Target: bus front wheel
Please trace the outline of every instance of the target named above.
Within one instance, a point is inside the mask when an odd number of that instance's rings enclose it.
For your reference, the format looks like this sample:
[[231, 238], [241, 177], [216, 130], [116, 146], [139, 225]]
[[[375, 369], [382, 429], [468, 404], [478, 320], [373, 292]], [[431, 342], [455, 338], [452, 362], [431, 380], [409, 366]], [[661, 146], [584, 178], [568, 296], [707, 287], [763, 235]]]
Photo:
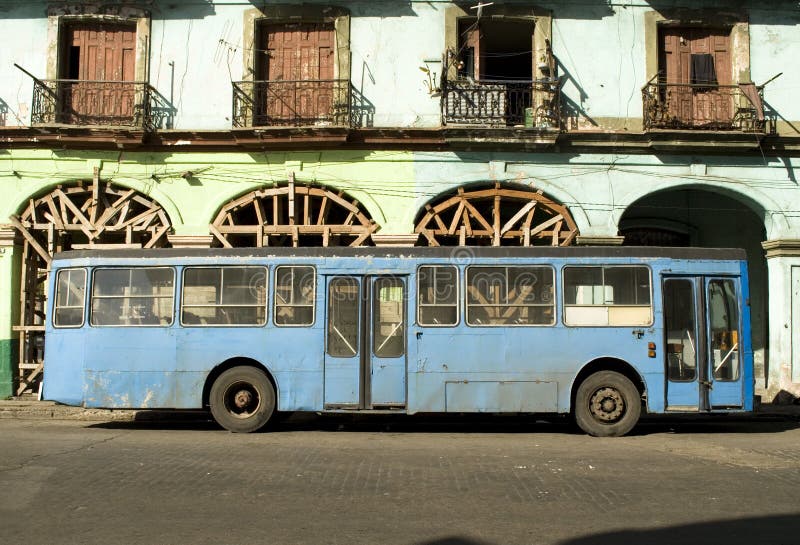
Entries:
[[253, 432], [259, 430], [270, 420], [275, 408], [275, 391], [270, 381], [264, 372], [254, 367], [239, 366], [226, 370], [214, 381], [210, 391], [209, 402], [212, 415], [219, 425], [232, 432], [243, 433]]
[[619, 373], [611, 371], [600, 371], [589, 376], [580, 385], [576, 393], [574, 415], [577, 424], [582, 430], [590, 435], [598, 437], [612, 437], [625, 435], [635, 426], [639, 419], [641, 412], [641, 398], [635, 385], [626, 377]]

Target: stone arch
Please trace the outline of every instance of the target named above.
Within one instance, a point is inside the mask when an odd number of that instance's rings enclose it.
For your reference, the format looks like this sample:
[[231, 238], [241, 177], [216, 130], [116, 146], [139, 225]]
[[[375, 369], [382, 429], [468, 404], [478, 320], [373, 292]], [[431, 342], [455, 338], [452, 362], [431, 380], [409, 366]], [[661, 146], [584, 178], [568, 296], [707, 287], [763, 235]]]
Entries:
[[766, 224], [770, 216], [759, 204], [739, 193], [718, 187], [685, 184], [660, 190], [643, 195], [629, 205], [619, 219], [617, 225], [626, 245], [652, 246], [733, 247], [742, 248], [747, 252], [753, 348], [756, 356], [756, 376], [758, 388], [763, 388], [768, 372], [766, 365], [766, 351], [768, 340], [768, 279], [766, 258], [761, 244], [766, 238]]
[[209, 227], [215, 246], [230, 247], [291, 246], [356, 246], [371, 245], [371, 234], [378, 230], [378, 226], [359, 202], [350, 198], [342, 191], [337, 192], [327, 187], [296, 184], [292, 175], [287, 183], [251, 191], [224, 204]]
[[578, 228], [567, 207], [549, 198], [543, 191], [527, 187], [519, 187], [498, 183], [491, 185], [482, 184], [457, 188], [453, 191], [442, 194], [430, 201], [418, 215], [415, 225], [415, 232], [422, 235], [420, 242], [433, 246], [528, 246], [539, 245], [566, 246], [574, 243]]
[[169, 246], [167, 235], [172, 227], [170, 219], [160, 204], [133, 189], [101, 181], [97, 173], [93, 180], [58, 184], [29, 199], [10, 220], [22, 238], [22, 253], [19, 290], [20, 310], [19, 385], [17, 394], [37, 387], [43, 368], [44, 327], [46, 318], [47, 271], [54, 253], [74, 249], [141, 248]]

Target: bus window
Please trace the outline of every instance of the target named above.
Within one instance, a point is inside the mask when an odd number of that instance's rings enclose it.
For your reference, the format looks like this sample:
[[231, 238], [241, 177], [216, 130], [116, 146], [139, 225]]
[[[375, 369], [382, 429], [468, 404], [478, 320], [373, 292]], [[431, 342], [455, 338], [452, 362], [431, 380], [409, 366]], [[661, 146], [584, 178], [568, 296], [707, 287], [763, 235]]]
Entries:
[[735, 286], [733, 280], [725, 280], [715, 279], [708, 282], [708, 300], [710, 335], [710, 344], [713, 367], [713, 379], [721, 381], [733, 381], [738, 380], [739, 372], [739, 357], [738, 332], [739, 320]]
[[171, 324], [173, 320], [174, 270], [170, 268], [141, 268], [118, 268], [98, 269], [94, 270], [91, 301], [91, 326], [166, 326]]
[[519, 326], [554, 325], [553, 269], [548, 267], [514, 267], [468, 267], [467, 272], [467, 324], [474, 326]]
[[279, 326], [311, 326], [314, 322], [314, 307], [316, 278], [314, 268], [309, 266], [278, 266], [275, 272], [275, 302], [274, 323]]
[[338, 277], [331, 280], [329, 285], [328, 304], [327, 354], [336, 357], [354, 357], [358, 352], [360, 289], [358, 279], [350, 277]]
[[79, 327], [83, 325], [86, 282], [86, 269], [63, 269], [58, 272], [53, 324], [56, 327]]
[[404, 284], [402, 280], [393, 278], [379, 278], [374, 281], [373, 310], [373, 351], [375, 356], [384, 358], [399, 357], [405, 354]]
[[184, 269], [181, 311], [181, 324], [191, 326], [263, 326], [266, 322], [266, 281], [267, 271], [265, 267], [188, 267]]
[[453, 266], [421, 266], [418, 270], [417, 278], [418, 308], [418, 324], [426, 326], [449, 326], [458, 324], [458, 269]]
[[653, 312], [651, 302], [651, 284], [649, 268], [641, 266], [607, 267], [564, 267], [564, 321], [566, 325], [579, 326], [640, 326], [652, 324]]

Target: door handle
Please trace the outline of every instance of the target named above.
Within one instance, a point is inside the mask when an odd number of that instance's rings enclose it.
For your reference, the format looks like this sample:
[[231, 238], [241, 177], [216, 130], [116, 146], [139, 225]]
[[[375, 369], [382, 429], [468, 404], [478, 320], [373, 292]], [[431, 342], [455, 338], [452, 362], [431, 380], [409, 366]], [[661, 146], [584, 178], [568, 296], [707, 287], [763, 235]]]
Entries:
[[415, 335], [417, 339], [421, 339], [423, 332], [421, 331], [417, 331], [415, 334]]
[[707, 387], [710, 390], [714, 389], [713, 388], [713, 384], [711, 381], [705, 380], [699, 380], [700, 384]]

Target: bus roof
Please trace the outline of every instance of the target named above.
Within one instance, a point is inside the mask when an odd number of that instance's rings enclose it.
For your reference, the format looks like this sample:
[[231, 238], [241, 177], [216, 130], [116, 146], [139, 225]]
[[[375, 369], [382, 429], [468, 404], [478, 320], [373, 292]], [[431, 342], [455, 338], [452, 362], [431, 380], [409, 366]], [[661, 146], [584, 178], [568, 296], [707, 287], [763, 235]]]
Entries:
[[195, 248], [121, 249], [77, 250], [56, 253], [53, 260], [137, 258], [222, 258], [251, 257], [258, 258], [315, 257], [324, 258], [347, 257], [375, 257], [446, 258], [462, 259], [470, 257], [481, 258], [612, 258], [661, 258], [691, 260], [746, 260], [746, 252], [742, 249], [679, 247], [596, 246], [538, 247], [388, 247], [304, 247], [292, 248], [280, 247], [199, 249]]

